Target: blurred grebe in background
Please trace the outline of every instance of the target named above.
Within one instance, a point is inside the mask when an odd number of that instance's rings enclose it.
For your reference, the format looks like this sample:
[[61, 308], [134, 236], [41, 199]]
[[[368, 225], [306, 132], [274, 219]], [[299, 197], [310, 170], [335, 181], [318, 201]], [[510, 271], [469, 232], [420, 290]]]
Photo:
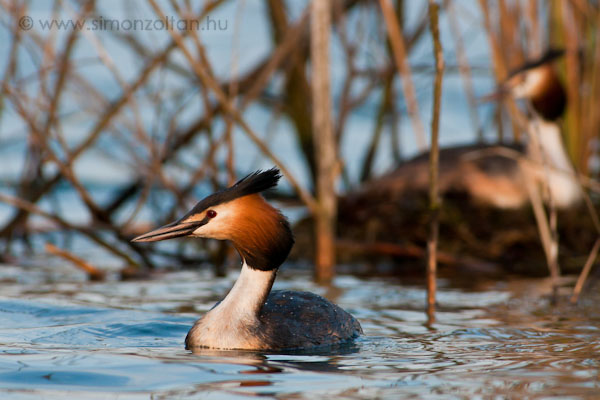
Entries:
[[[557, 121], [564, 112], [566, 105], [566, 92], [552, 63], [564, 53], [559, 50], [550, 50], [540, 59], [527, 63], [510, 74], [497, 92], [485, 98], [485, 100], [499, 99], [508, 94], [515, 99], [525, 99], [530, 102], [532, 110], [529, 114], [526, 127], [529, 139], [526, 145], [514, 144], [491, 145], [485, 144], [452, 147], [441, 149], [439, 155], [439, 183], [440, 193], [461, 192], [472, 201], [481, 205], [509, 209], [520, 208], [529, 201], [527, 186], [546, 183], [555, 205], [559, 208], [567, 208], [577, 204], [583, 197], [572, 165], [565, 150]], [[354, 204], [360, 204], [374, 197], [384, 197], [388, 199], [400, 199], [412, 196], [419, 192], [427, 193], [429, 181], [428, 169], [429, 152], [403, 163], [392, 171], [365, 183], [357, 191], [349, 193], [342, 201], [342, 209], [352, 209]], [[533, 162], [525, 165], [517, 160], [519, 154]]]
[[[509, 96], [514, 99], [523, 99], [528, 105], [526, 115], [517, 125], [525, 132], [528, 139], [524, 144], [477, 144], [440, 149], [439, 168], [439, 187], [443, 205], [440, 211], [440, 251], [444, 253], [442, 264], [453, 266], [470, 266], [500, 273], [507, 270], [517, 273], [541, 275], [547, 273], [546, 260], [540, 246], [540, 236], [531, 214], [530, 199], [547, 201], [551, 198], [561, 220], [558, 226], [561, 243], [561, 266], [566, 271], [578, 271], [581, 263], [577, 260], [595, 240], [595, 229], [579, 211], [583, 194], [564, 146], [558, 122], [567, 104], [567, 95], [553, 64], [564, 52], [551, 49], [543, 56], [513, 71], [496, 92], [482, 99], [488, 101]], [[415, 263], [408, 260], [422, 258], [428, 235], [429, 207], [429, 153], [424, 153], [402, 163], [389, 172], [369, 180], [339, 198], [338, 226], [340, 251], [338, 255], [341, 262], [364, 255], [371, 271], [394, 271], [400, 268], [420, 273]], [[385, 260], [394, 259], [393, 263], [370, 263], [381, 256]]]
[[264, 171], [258, 171], [245, 177], [232, 186], [205, 198], [183, 217], [175, 222], [135, 238], [136, 242], [149, 242], [187, 236], [231, 241], [242, 258], [242, 268], [239, 277], [227, 296], [196, 322], [187, 335], [185, 342], [188, 349], [200, 348], [262, 350], [303, 349], [340, 344], [351, 341], [362, 333], [361, 326], [355, 318], [338, 306], [313, 293], [292, 291], [271, 291], [278, 269], [287, 257], [294, 243], [294, 239], [287, 219], [276, 209], [267, 203], [260, 193], [276, 186], [281, 176], [277, 168]]

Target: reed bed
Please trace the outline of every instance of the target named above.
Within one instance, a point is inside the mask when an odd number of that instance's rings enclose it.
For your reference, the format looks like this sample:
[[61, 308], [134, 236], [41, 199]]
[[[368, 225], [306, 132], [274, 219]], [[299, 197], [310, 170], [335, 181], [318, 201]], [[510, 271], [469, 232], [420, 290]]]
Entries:
[[[15, 173], [4, 175], [0, 201], [11, 208], [0, 224], [0, 256], [5, 263], [20, 263], [37, 254], [66, 258], [99, 276], [105, 262], [79, 250], [76, 237], [109, 255], [125, 271], [208, 262], [223, 274], [231, 252], [229, 247], [202, 242], [192, 253], [187, 242], [179, 247], [141, 246], [129, 241], [136, 234], [174, 219], [205, 194], [227, 186], [255, 168], [279, 167], [290, 185], [272, 195], [276, 201], [301, 207], [315, 222], [316, 229], [298, 242], [315, 240], [316, 277], [327, 282], [335, 275], [335, 249], [349, 248], [343, 232], [336, 231], [336, 197], [353, 190], [379, 172], [376, 161], [384, 155], [395, 165], [411, 154], [400, 143], [414, 142], [414, 151], [427, 149], [425, 95], [435, 80], [435, 100], [441, 97], [441, 74], [460, 78], [471, 123], [472, 140], [521, 141], [524, 135], [517, 118], [520, 106], [511, 100], [496, 106], [492, 123], [480, 108], [475, 78], [491, 73], [499, 84], [515, 66], [551, 47], [564, 48], [567, 55], [557, 64], [568, 90], [569, 108], [562, 125], [569, 153], [589, 194], [588, 209], [595, 221], [600, 152], [600, 8], [587, 1], [477, 0], [472, 8], [459, 1], [439, 1], [439, 25], [449, 27], [451, 34], [432, 41], [428, 2], [354, 0], [306, 3], [299, 12], [283, 2], [272, 0], [263, 5], [268, 48], [250, 67], [238, 68], [244, 51], [233, 46], [230, 65], [221, 65], [210, 45], [211, 33], [197, 29], [165, 29], [148, 32], [117, 29], [42, 29], [38, 10], [31, 10], [27, 2], [0, 0], [1, 28], [7, 39], [0, 71], [0, 153], [19, 164]], [[243, 34], [244, 4], [217, 0], [197, 4], [184, 1], [139, 1], [144, 18], [165, 21], [172, 15], [179, 20], [207, 22], [218, 34], [223, 22], [235, 41]], [[98, 3], [54, 1], [41, 19], [106, 20], [117, 17]], [[344, 158], [342, 148], [350, 133], [353, 117], [369, 112], [373, 123], [359, 157]], [[118, 170], [118, 183], [103, 184], [101, 197], [96, 183], [83, 179], [80, 166], [90, 159], [103, 159], [97, 169]], [[380, 245], [366, 241], [351, 244], [354, 252], [409, 254], [424, 259], [424, 248]], [[276, 146], [283, 123], [291, 134], [298, 163]], [[468, 55], [474, 31], [487, 42], [488, 52], [474, 61]], [[559, 242], [551, 208], [546, 210], [546, 228], [556, 249]], [[598, 251], [596, 231], [585, 255], [587, 275]], [[268, 116], [267, 128], [248, 117], [254, 109]], [[60, 200], [66, 192], [78, 210], [76, 219]], [[437, 133], [439, 107], [432, 115], [432, 144]], [[125, 6], [117, 18], [136, 18], [136, 11]], [[225, 22], [214, 16], [226, 8], [234, 10]], [[335, 70], [337, 86], [330, 84], [328, 74]], [[437, 257], [453, 259], [443, 248]], [[334, 41], [338, 50], [334, 54], [327, 42]], [[17, 147], [20, 158], [7, 157]], [[400, 130], [405, 117], [411, 129]], [[445, 140], [444, 124], [440, 125], [440, 139]]]

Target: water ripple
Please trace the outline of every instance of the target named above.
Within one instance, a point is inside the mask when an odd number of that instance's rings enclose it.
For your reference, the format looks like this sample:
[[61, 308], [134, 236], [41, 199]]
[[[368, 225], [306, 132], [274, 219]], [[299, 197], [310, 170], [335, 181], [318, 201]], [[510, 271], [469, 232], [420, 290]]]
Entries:
[[200, 313], [210, 308], [227, 290], [235, 278], [207, 279], [205, 273], [184, 272], [142, 282], [35, 284], [11, 283], [0, 300], [0, 392], [24, 398], [61, 397], [67, 391], [79, 398], [105, 398], [108, 394], [147, 398], [210, 398], [259, 396], [309, 398], [481, 397], [517, 397], [556, 396], [591, 397], [599, 391], [598, 380], [600, 368], [600, 324], [597, 309], [590, 304], [552, 308], [545, 299], [519, 298], [515, 292], [493, 290], [475, 292], [441, 288], [439, 321], [432, 329], [425, 326], [425, 317], [417, 305], [425, 297], [422, 289], [403, 286], [397, 282], [342, 278], [340, 287], [331, 292], [298, 278], [284, 279], [277, 284], [281, 288], [312, 290], [332, 298], [360, 319], [366, 334], [353, 345], [318, 352], [279, 354], [248, 352], [208, 351], [192, 354], [183, 349], [183, 338]]

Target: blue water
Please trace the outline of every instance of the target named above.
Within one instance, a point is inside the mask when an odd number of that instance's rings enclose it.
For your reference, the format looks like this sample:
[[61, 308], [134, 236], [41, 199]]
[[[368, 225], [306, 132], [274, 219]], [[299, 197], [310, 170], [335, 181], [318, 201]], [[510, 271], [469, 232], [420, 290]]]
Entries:
[[15, 398], [59, 398], [66, 394], [84, 399], [107, 398], [243, 398], [262, 396], [269, 398], [396, 398], [401, 397], [434, 398], [553, 396], [569, 395], [575, 398], [592, 398], [600, 391], [600, 314], [597, 309], [598, 293], [588, 293], [579, 306], [562, 305], [554, 308], [543, 294], [549, 289], [545, 280], [512, 280], [502, 283], [487, 282], [477, 289], [454, 287], [447, 281], [440, 281], [438, 323], [431, 330], [424, 325], [425, 316], [421, 309], [424, 293], [419, 286], [394, 279], [339, 277], [331, 288], [320, 287], [310, 283], [309, 275], [298, 271], [284, 271], [274, 286], [288, 289], [311, 290], [328, 297], [353, 313], [362, 323], [365, 334], [352, 345], [319, 353], [275, 354], [253, 352], [209, 351], [193, 354], [183, 348], [184, 337], [196, 318], [211, 307], [228, 289], [237, 275], [234, 270], [225, 278], [214, 278], [208, 271], [161, 273], [145, 281], [88, 283], [64, 266], [59, 281], [49, 267], [46, 277], [31, 269], [5, 266], [3, 270], [3, 294], [0, 298], [0, 395]]

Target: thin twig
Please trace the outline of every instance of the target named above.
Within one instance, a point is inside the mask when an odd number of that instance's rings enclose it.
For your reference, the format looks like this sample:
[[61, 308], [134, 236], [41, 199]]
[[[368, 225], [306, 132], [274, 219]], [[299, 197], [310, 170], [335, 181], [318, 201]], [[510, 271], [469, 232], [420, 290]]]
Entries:
[[558, 243], [557, 212], [555, 194], [551, 189], [550, 182], [550, 169], [548, 155], [542, 150], [540, 141], [542, 140], [540, 132], [540, 120], [534, 120], [527, 125], [528, 138], [532, 142], [528, 145], [535, 151], [534, 155], [543, 167], [543, 173], [541, 181], [544, 190], [547, 195], [547, 201], [549, 216], [544, 212], [542, 198], [539, 187], [536, 183], [535, 174], [530, 176], [531, 181], [526, 181], [534, 209], [534, 215], [535, 215], [547, 260], [549, 270], [553, 284], [553, 300], [557, 299], [560, 270], [558, 259]]
[[45, 248], [48, 253], [58, 256], [72, 262], [75, 266], [87, 273], [89, 278], [92, 280], [100, 280], [104, 279], [105, 275], [104, 271], [98, 269], [86, 261], [63, 249], [57, 247], [50, 243], [46, 243]]
[[477, 101], [475, 97], [471, 75], [471, 69], [466, 55], [466, 51], [457, 20], [455, 6], [455, 0], [445, 2], [448, 4], [448, 12], [447, 12], [451, 34], [454, 38], [459, 72], [461, 76], [463, 84], [463, 88], [466, 95], [469, 106], [469, 113], [474, 131], [477, 133], [477, 137], [479, 141], [483, 141], [483, 131], [480, 124], [477, 106]]
[[429, 158], [429, 180], [430, 226], [429, 236], [427, 242], [428, 257], [427, 264], [427, 307], [428, 325], [432, 325], [435, 321], [437, 254], [439, 227], [439, 218], [440, 204], [438, 178], [439, 172], [439, 146], [438, 144], [443, 72], [444, 72], [444, 60], [442, 48], [439, 35], [438, 16], [439, 6], [434, 0], [429, 0], [430, 27], [434, 48], [436, 71], [434, 83], [433, 101], [431, 131], [431, 148]]
[[597, 257], [598, 253], [600, 249], [600, 238], [598, 238], [595, 243], [579, 276], [573, 291], [573, 294], [570, 300], [572, 304], [577, 302], [581, 291], [586, 280]]
[[425, 130], [419, 115], [418, 103], [412, 77], [411, 69], [408, 60], [404, 38], [395, 15], [394, 8], [390, 0], [379, 0], [387, 30], [389, 38], [391, 44], [396, 65], [402, 78], [404, 94], [406, 100], [408, 112], [412, 123], [417, 145], [420, 151], [426, 151]]

